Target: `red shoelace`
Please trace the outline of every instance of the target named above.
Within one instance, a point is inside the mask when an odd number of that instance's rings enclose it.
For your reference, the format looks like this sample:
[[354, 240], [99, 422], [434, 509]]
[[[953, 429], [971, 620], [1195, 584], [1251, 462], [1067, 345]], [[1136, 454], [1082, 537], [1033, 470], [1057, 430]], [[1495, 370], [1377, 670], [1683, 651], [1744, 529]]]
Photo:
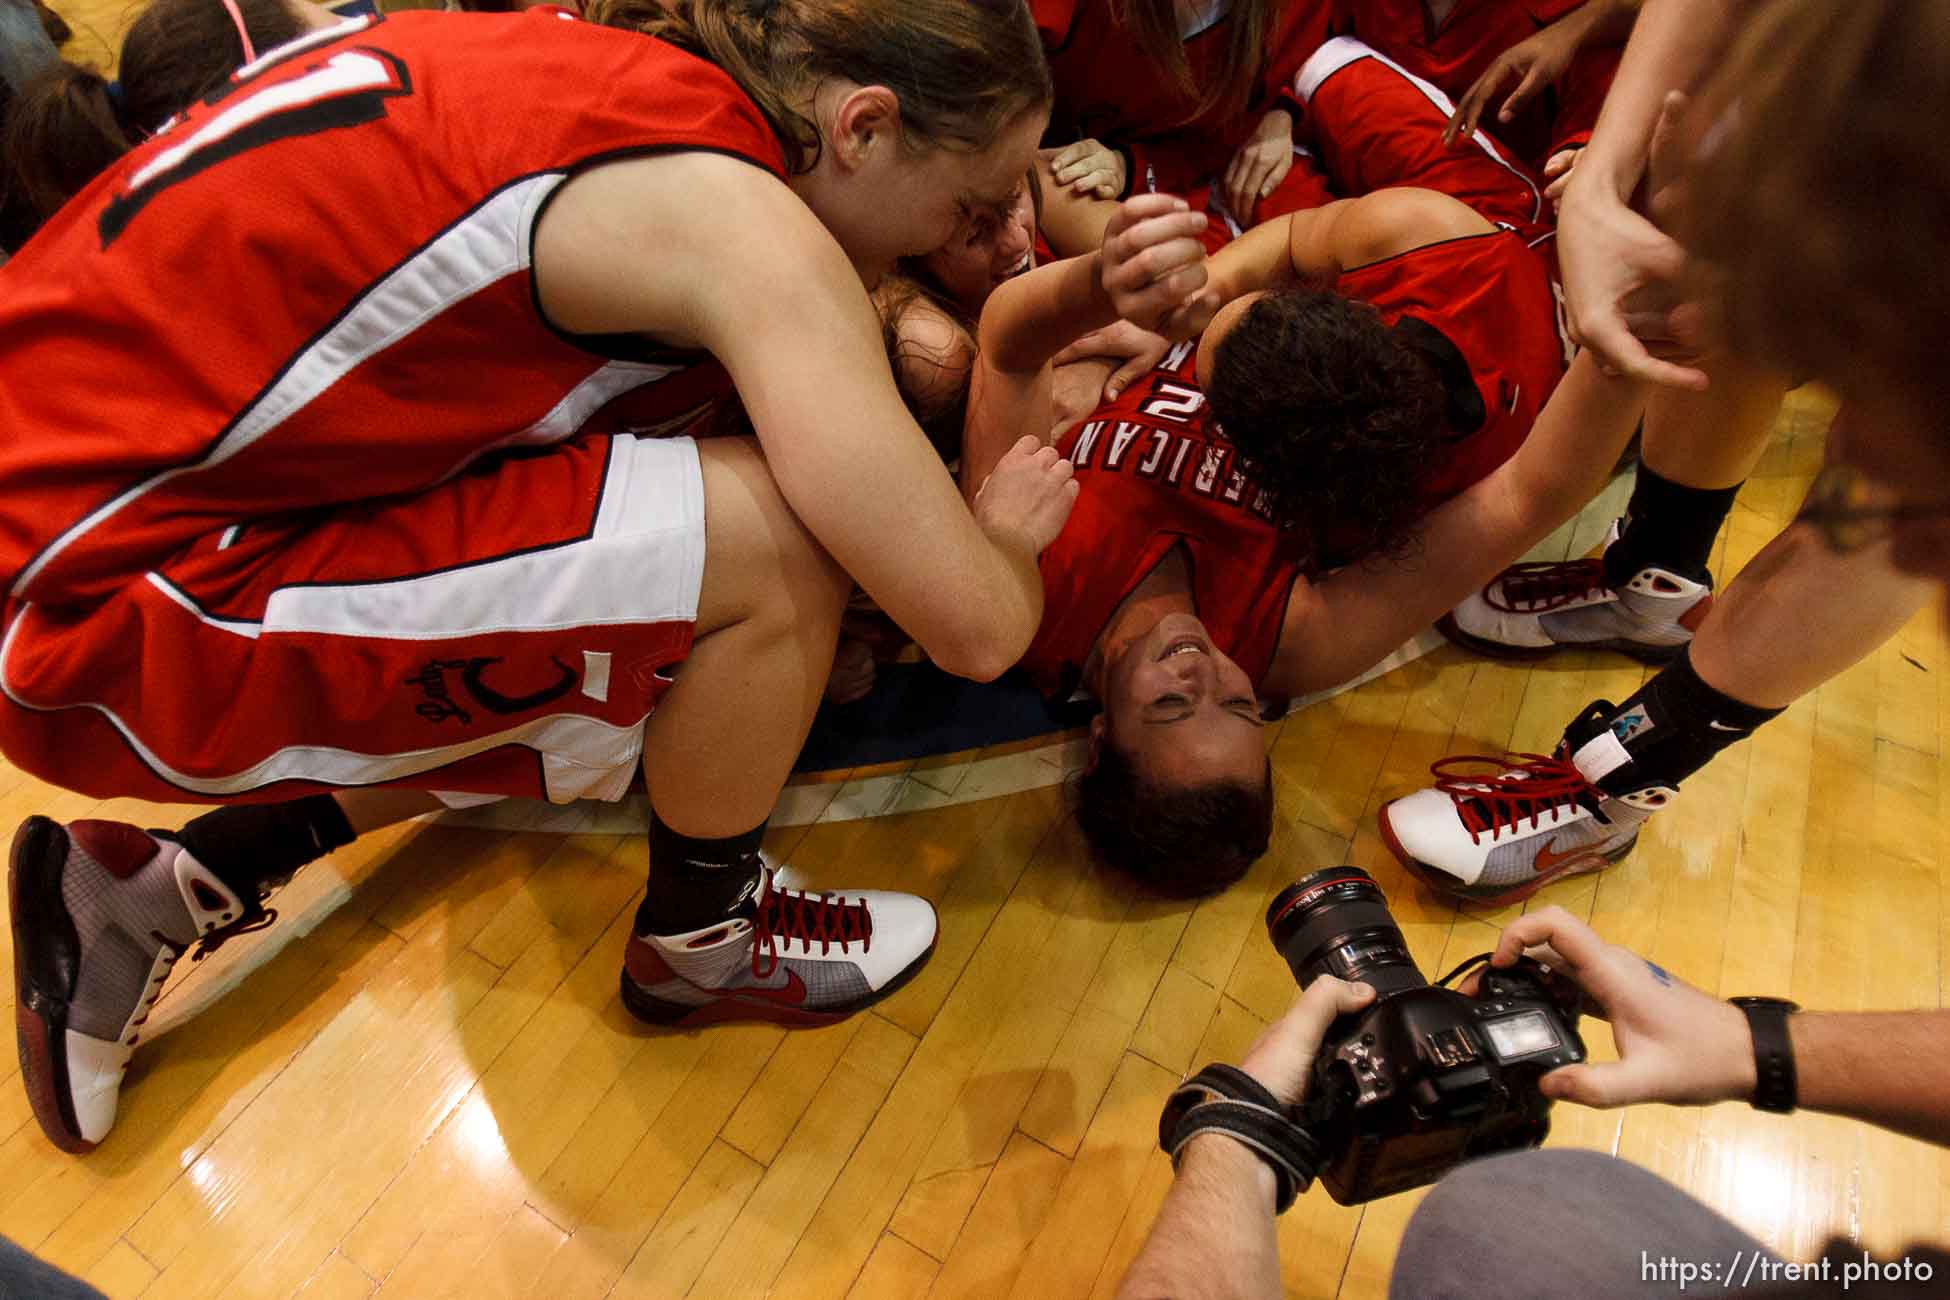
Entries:
[[1484, 594], [1485, 601], [1493, 608], [1512, 613], [1537, 614], [1559, 608], [1595, 591], [1608, 589], [1601, 561], [1594, 559], [1582, 559], [1573, 561], [1520, 563], [1509, 567]]
[[817, 943], [822, 956], [834, 944], [860, 943], [864, 949], [871, 949], [872, 918], [865, 902], [848, 902], [838, 895], [822, 895], [781, 888], [768, 882], [766, 894], [755, 910], [752, 967], [754, 978], [768, 979], [778, 964], [777, 946], [780, 942], [802, 941], [810, 945]]
[[[1499, 757], [1483, 755], [1456, 755], [1438, 761], [1429, 769], [1437, 778], [1436, 787], [1451, 796], [1459, 817], [1474, 843], [1483, 835], [1495, 836], [1503, 827], [1515, 828], [1527, 820], [1534, 825], [1546, 815], [1554, 822], [1568, 810], [1603, 796], [1569, 760], [1527, 753], [1512, 753]], [[1486, 765], [1496, 770], [1493, 774], [1461, 772], [1456, 767], [1466, 764]]]

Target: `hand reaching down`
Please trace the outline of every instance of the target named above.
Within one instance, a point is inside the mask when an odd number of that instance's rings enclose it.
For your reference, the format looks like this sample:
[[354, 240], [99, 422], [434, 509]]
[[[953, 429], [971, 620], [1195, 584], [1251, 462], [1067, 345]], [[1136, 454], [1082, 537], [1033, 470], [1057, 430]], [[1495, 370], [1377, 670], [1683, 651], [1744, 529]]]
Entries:
[[1094, 139], [1086, 139], [1057, 150], [1044, 150], [1042, 155], [1057, 188], [1069, 188], [1076, 196], [1112, 200], [1124, 193], [1126, 181], [1126, 164], [1123, 154]]
[[1284, 109], [1273, 109], [1263, 116], [1249, 139], [1235, 153], [1222, 180], [1222, 190], [1229, 211], [1243, 228], [1254, 224], [1253, 215], [1257, 203], [1273, 191], [1286, 177], [1293, 165], [1293, 117]]
[[1559, 25], [1552, 25], [1505, 51], [1476, 79], [1459, 100], [1443, 132], [1443, 144], [1452, 146], [1458, 138], [1466, 140], [1475, 132], [1486, 109], [1514, 79], [1516, 84], [1503, 99], [1495, 118], [1502, 124], [1510, 124], [1530, 101], [1561, 79], [1578, 51], [1578, 37]]
[[1057, 537], [1068, 517], [1079, 490], [1070, 462], [1035, 436], [1025, 435], [1001, 458], [977, 492], [972, 508], [977, 522], [993, 540], [1015, 542], [1037, 555]]

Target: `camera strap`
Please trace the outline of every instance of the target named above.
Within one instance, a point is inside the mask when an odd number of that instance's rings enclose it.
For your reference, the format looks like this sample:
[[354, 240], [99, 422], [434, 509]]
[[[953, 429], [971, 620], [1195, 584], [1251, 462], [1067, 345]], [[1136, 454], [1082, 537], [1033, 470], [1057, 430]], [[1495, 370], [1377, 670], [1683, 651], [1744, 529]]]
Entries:
[[1234, 1066], [1213, 1064], [1183, 1082], [1168, 1100], [1160, 1117], [1159, 1145], [1177, 1168], [1184, 1146], [1198, 1133], [1216, 1131], [1254, 1150], [1272, 1169], [1277, 1180], [1276, 1213], [1282, 1213], [1312, 1184], [1323, 1154], [1317, 1142], [1291, 1118], [1288, 1110], [1262, 1084]]

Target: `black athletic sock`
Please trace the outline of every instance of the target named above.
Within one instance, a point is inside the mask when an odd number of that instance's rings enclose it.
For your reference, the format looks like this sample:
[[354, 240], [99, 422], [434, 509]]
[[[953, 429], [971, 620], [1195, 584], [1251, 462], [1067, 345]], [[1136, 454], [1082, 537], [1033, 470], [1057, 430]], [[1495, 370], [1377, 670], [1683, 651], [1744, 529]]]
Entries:
[[356, 839], [355, 833], [333, 795], [315, 795], [282, 803], [227, 806], [199, 816], [172, 835], [248, 905], [287, 881], [299, 868]]
[[1566, 732], [1565, 741], [1587, 778], [1613, 797], [1657, 785], [1675, 789], [1725, 748], [1750, 736], [1757, 727], [1785, 710], [1756, 707], [1736, 700], [1705, 683], [1692, 667], [1689, 649], [1618, 707], [1601, 700], [1588, 707]]
[[645, 897], [636, 914], [637, 934], [679, 934], [703, 928], [731, 914], [753, 891], [760, 877], [759, 851], [767, 824], [763, 823], [745, 834], [716, 839], [686, 836], [669, 829], [652, 810], [650, 829], [650, 868]]
[[1620, 539], [1606, 550], [1603, 560], [1607, 583], [1620, 588], [1644, 567], [1655, 566], [1697, 582], [1711, 581], [1707, 563], [1718, 533], [1727, 517], [1740, 485], [1718, 489], [1689, 488], [1661, 476], [1640, 462]]

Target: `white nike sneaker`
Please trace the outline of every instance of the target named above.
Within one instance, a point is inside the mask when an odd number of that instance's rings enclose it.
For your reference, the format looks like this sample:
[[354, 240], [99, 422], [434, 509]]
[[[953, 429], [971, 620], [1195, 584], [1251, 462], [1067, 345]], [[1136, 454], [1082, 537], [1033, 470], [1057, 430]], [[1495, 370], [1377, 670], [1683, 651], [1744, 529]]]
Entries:
[[[1622, 588], [1609, 585], [1600, 559], [1513, 564], [1438, 622], [1439, 631], [1459, 645], [1496, 658], [1533, 659], [1571, 648], [1611, 650], [1659, 665], [1675, 659], [1689, 641], [1713, 603], [1710, 583], [1700, 583], [1659, 567], [1643, 567]], [[1619, 538], [1619, 526], [1615, 521], [1605, 543], [1608, 547]]]
[[913, 977], [933, 954], [938, 927], [933, 905], [918, 896], [891, 892], [809, 893], [777, 886], [772, 868], [760, 863], [757, 889], [724, 920], [698, 930], [676, 935], [633, 935], [627, 946], [620, 990], [625, 1006], [640, 1020], [661, 1026], [695, 1026], [731, 1020], [760, 1020], [793, 1026], [814, 1026], [837, 1022], [887, 997]]
[[[1432, 766], [1437, 783], [1383, 806], [1378, 814], [1379, 831], [1390, 851], [1414, 874], [1439, 892], [1469, 902], [1501, 906], [1526, 899], [1545, 885], [1566, 877], [1602, 869], [1630, 854], [1644, 821], [1669, 802], [1677, 790], [1656, 784], [1615, 798], [1598, 789], [1563, 748], [1557, 757], [1517, 753], [1498, 758], [1471, 755], [1447, 757]], [[1465, 765], [1488, 765], [1489, 772], [1464, 772]], [[1601, 739], [1617, 744], [1609, 731]]]

